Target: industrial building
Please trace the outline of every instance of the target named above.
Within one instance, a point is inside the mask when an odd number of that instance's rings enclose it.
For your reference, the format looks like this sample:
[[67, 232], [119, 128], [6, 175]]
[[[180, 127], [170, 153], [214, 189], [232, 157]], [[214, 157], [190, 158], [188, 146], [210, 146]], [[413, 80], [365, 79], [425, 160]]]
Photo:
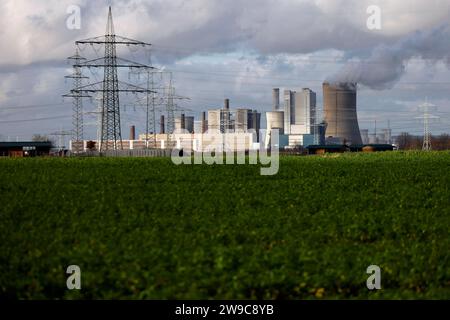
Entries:
[[392, 136], [392, 129], [388, 128], [384, 129], [382, 129], [377, 133], [375, 130], [372, 134], [368, 129], [361, 129], [361, 134], [362, 144], [392, 144], [393, 141]]
[[319, 135], [324, 131], [319, 127], [324, 126], [316, 124], [316, 93], [307, 87], [298, 92], [290, 90], [284, 90], [283, 95], [283, 109], [280, 109], [280, 88], [274, 88], [272, 92], [272, 97], [273, 111], [267, 112], [266, 117], [268, 131], [266, 135], [266, 145], [269, 143], [270, 129], [278, 129], [280, 134], [287, 136], [287, 144], [282, 147], [293, 148], [315, 144], [319, 144], [322, 140]]
[[327, 82], [323, 82], [323, 89], [324, 117], [327, 125], [326, 132], [326, 136], [329, 141], [334, 143], [349, 144], [362, 144], [362, 141], [357, 118], [357, 87], [356, 83], [341, 83], [331, 84]]
[[[213, 149], [219, 151], [229, 151], [254, 150], [259, 149], [259, 137], [261, 114], [254, 109], [244, 108], [230, 109], [230, 103], [229, 99], [225, 99], [223, 108], [213, 109], [201, 113], [201, 120], [197, 122], [193, 116], [187, 116], [183, 113], [174, 118], [174, 132], [166, 132], [165, 118], [162, 114], [160, 121], [160, 133], [139, 134], [137, 141], [135, 129], [134, 125], [130, 127], [130, 136], [129, 140], [122, 140], [121, 150], [141, 150], [150, 148], [159, 149], [170, 149], [174, 148], [183, 149], [190, 149], [199, 152], [206, 149]], [[84, 151], [98, 151], [101, 147], [99, 141], [83, 141], [81, 149]]]
[[326, 145], [311, 145], [307, 147], [308, 154], [317, 154], [315, 155], [322, 154], [333, 153], [356, 152], [373, 152], [390, 151], [394, 151], [394, 146], [390, 144], [367, 144], [353, 145], [349, 146], [344, 144], [330, 144]]
[[[381, 130], [381, 134], [373, 138], [368, 130], [359, 130], [356, 108], [356, 84], [349, 83], [330, 84], [326, 82], [323, 85], [324, 111], [324, 120], [319, 123], [317, 118], [316, 93], [308, 88], [304, 88], [299, 91], [283, 90], [283, 104], [280, 103], [280, 89], [275, 87], [272, 91], [272, 111], [265, 112], [267, 124], [263, 147], [270, 148], [271, 142], [271, 130], [278, 130], [279, 139], [275, 144], [280, 149], [298, 149], [307, 148], [311, 154], [334, 152], [380, 150], [389, 150], [388, 145], [391, 138], [391, 133], [390, 129]], [[228, 151], [255, 150], [260, 148], [262, 142], [259, 137], [261, 114], [252, 108], [245, 108], [241, 107], [230, 109], [230, 99], [225, 99], [222, 107], [210, 109], [202, 112], [200, 120], [196, 120], [193, 116], [188, 116], [183, 113], [174, 118], [174, 123], [170, 126], [174, 128], [173, 132], [166, 132], [165, 116], [161, 116], [159, 133], [140, 134], [136, 140], [136, 127], [131, 126], [129, 140], [122, 140], [122, 150], [160, 149], [164, 150], [176, 148], [192, 150], [198, 152], [213, 149], [217, 151]], [[101, 149], [98, 141], [84, 141], [82, 147], [84, 151]]]
[[52, 147], [52, 143], [48, 141], [42, 142], [33, 141], [31, 142], [0, 142], [0, 156], [15, 157], [27, 157], [46, 156], [50, 155], [50, 151]]
[[[148, 141], [146, 133], [139, 135], [139, 140], [122, 140], [122, 150], [142, 150], [150, 148], [157, 149], [187, 149], [199, 152], [203, 150], [208, 150], [213, 149], [217, 151], [237, 151], [256, 150], [260, 148], [255, 135], [251, 132], [232, 132], [228, 133], [214, 132], [207, 132], [203, 133], [194, 133], [150, 134]], [[84, 151], [99, 151], [99, 141], [84, 141], [83, 148]]]
[[208, 110], [208, 115], [207, 126], [209, 132], [216, 132], [227, 133], [240, 132], [244, 133], [253, 130], [258, 134], [260, 129], [261, 114], [255, 110], [244, 108], [230, 109], [230, 103], [229, 99], [225, 99], [223, 108]]

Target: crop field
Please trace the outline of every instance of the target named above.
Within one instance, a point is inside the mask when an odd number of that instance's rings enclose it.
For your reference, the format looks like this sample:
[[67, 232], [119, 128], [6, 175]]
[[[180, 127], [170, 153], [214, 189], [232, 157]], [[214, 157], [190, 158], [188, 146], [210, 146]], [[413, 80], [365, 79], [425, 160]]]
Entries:
[[[254, 299], [450, 299], [450, 153], [393, 152], [376, 154], [349, 154], [307, 157], [281, 157], [279, 174], [272, 176], [260, 176], [259, 165], [174, 165], [169, 158], [82, 158], [0, 159], [0, 298], [41, 299]], [[368, 291], [366, 268], [377, 264], [381, 269], [381, 290]], [[70, 264], [81, 267], [81, 290], [68, 290], [66, 269]]]

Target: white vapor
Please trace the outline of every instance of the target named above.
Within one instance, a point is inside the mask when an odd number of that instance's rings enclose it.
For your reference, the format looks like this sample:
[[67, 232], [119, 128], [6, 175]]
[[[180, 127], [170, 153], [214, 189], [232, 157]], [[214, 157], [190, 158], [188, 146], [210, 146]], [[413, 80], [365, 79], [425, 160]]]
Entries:
[[327, 80], [332, 83], [343, 82], [358, 83], [371, 88], [379, 90], [392, 88], [406, 71], [406, 65], [411, 59], [418, 58], [424, 59], [432, 63], [440, 61], [445, 61], [448, 66], [450, 63], [450, 52], [449, 48], [450, 28], [448, 24], [426, 31], [416, 31], [400, 41], [390, 46], [384, 45], [380, 45], [375, 48], [368, 59], [359, 59], [351, 60], [345, 65], [335, 74]]

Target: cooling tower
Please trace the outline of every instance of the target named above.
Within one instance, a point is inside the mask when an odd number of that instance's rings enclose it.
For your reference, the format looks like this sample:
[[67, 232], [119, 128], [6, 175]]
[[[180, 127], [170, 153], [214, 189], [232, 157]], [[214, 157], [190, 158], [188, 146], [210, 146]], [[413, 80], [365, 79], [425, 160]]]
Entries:
[[346, 83], [330, 84], [326, 82], [323, 85], [323, 89], [324, 117], [327, 124], [326, 137], [330, 137], [339, 138], [342, 143], [353, 144], [362, 144], [362, 142], [357, 117], [357, 98], [356, 83]]

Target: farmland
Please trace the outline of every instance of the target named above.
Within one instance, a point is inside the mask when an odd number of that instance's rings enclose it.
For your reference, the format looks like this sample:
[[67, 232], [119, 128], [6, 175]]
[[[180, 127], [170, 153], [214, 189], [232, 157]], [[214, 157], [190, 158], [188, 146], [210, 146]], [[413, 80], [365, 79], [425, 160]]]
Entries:
[[[0, 159], [0, 297], [28, 299], [89, 299], [93, 298], [136, 299], [232, 299], [248, 298], [271, 299], [397, 299], [401, 298], [450, 299], [450, 153], [393, 152], [382, 154], [350, 154], [321, 157], [281, 157], [279, 174], [261, 177], [258, 165], [175, 166], [165, 158]], [[370, 291], [366, 288], [366, 267], [374, 264], [380, 266], [382, 274], [382, 290]], [[82, 274], [82, 290], [69, 291], [66, 287], [66, 267], [79, 264]]]

